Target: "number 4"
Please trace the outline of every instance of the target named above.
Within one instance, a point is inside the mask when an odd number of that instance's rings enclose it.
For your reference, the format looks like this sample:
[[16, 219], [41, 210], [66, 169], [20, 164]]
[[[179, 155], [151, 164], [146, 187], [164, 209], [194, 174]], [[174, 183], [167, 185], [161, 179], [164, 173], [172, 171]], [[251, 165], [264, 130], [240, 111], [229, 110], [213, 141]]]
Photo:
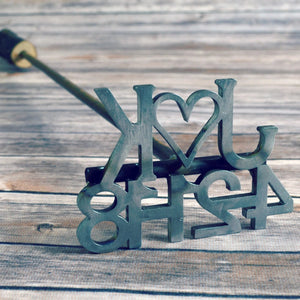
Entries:
[[[293, 200], [268, 165], [262, 165], [250, 171], [253, 180], [252, 183], [252, 192], [256, 195], [255, 199], [255, 203], [253, 207], [244, 207], [242, 211], [244, 217], [251, 219], [251, 228], [256, 229], [262, 229], [266, 228], [266, 220], [267, 216], [271, 215], [282, 214], [292, 212], [293, 208]], [[267, 196], [268, 186], [270, 186], [273, 191], [279, 199], [279, 202], [273, 203], [267, 203]]]

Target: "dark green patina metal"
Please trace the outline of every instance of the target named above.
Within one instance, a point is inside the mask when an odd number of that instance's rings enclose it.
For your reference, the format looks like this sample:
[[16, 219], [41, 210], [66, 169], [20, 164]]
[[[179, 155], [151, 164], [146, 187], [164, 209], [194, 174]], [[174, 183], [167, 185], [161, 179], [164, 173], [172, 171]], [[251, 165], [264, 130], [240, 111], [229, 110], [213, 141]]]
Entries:
[[[276, 126], [262, 126], [257, 128], [260, 138], [256, 150], [250, 153], [236, 154], [233, 149], [232, 138], [233, 106], [233, 92], [236, 81], [232, 79], [215, 80], [218, 87], [218, 93], [205, 90], [195, 91], [185, 102], [180, 96], [170, 93], [163, 93], [152, 97], [154, 87], [150, 85], [142, 85], [133, 87], [137, 93], [139, 121], [132, 125], [109, 90], [104, 88], [94, 90], [121, 132], [121, 136], [105, 167], [86, 168], [86, 180], [88, 184], [78, 195], [78, 206], [86, 218], [78, 227], [77, 234], [80, 243], [88, 250], [97, 253], [109, 252], [122, 247], [129, 248], [137, 248], [141, 246], [142, 223], [150, 220], [168, 218], [168, 238], [170, 242], [179, 242], [183, 240], [183, 226], [184, 218], [183, 209], [184, 195], [192, 193], [200, 206], [218, 218], [221, 223], [192, 226], [191, 231], [192, 237], [197, 238], [236, 233], [241, 231], [240, 221], [229, 210], [241, 208], [244, 217], [251, 219], [251, 228], [256, 229], [265, 228], [267, 216], [277, 214], [291, 212], [293, 208], [293, 201], [267, 164], [266, 161], [272, 150], [277, 130]], [[213, 114], [197, 135], [185, 154], [159, 122], [156, 116], [157, 109], [162, 102], [172, 99], [177, 105], [183, 118], [187, 122], [195, 104], [202, 99], [207, 97], [211, 98], [215, 105]], [[235, 174], [236, 170], [248, 170], [252, 179], [252, 191], [248, 193], [242, 193], [229, 196], [210, 198], [208, 194], [209, 187], [216, 181], [221, 180], [225, 182], [228, 190], [237, 191], [241, 189], [239, 179]], [[154, 127], [170, 146], [175, 158], [161, 161], [153, 161], [152, 144], [152, 131]], [[168, 203], [149, 206], [142, 206], [142, 199], [157, 197], [157, 191], [150, 184], [158, 178], [166, 178], [168, 187]], [[91, 239], [91, 232], [98, 223], [110, 221], [116, 225], [117, 235], [112, 239], [100, 242]], [[218, 128], [218, 143], [220, 156], [202, 157], [196, 157], [206, 139], [214, 128]], [[111, 192], [115, 197], [114, 204], [103, 210], [97, 210], [92, 207], [91, 202], [94, 196], [102, 192]], [[138, 146], [140, 150], [138, 154], [139, 164], [124, 164], [127, 155], [133, 146]], [[276, 203], [268, 204], [267, 199], [268, 186], [270, 186], [280, 200]], [[198, 180], [191, 182], [184, 175], [199, 174]], [[126, 182], [126, 189], [122, 188], [117, 182]]]

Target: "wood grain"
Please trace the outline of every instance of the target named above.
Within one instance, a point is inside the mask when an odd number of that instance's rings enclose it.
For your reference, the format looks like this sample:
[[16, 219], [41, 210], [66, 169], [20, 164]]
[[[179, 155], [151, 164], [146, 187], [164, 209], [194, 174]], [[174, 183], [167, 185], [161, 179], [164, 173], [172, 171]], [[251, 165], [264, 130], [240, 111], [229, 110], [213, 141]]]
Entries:
[[[129, 291], [143, 291], [147, 294], [153, 292], [164, 293], [171, 292], [178, 295], [193, 293], [200, 296], [205, 293], [209, 293], [218, 295], [221, 287], [224, 294], [233, 295], [236, 284], [242, 289], [240, 295], [246, 295], [253, 294], [258, 289], [261, 295], [271, 295], [275, 293], [281, 295], [297, 295], [298, 289], [299, 266], [297, 262], [300, 254], [289, 254], [273, 253], [272, 257], [266, 253], [227, 253], [192, 251], [152, 251], [147, 249], [134, 251], [119, 251], [117, 256], [115, 253], [98, 256], [92, 256], [77, 248], [19, 246], [13, 245], [2, 245], [1, 247], [4, 252], [5, 264], [13, 266], [19, 275], [16, 281], [13, 273], [0, 278], [5, 285], [31, 286], [37, 283], [42, 287], [59, 288], [102, 290], [120, 291], [124, 289], [123, 282], [127, 283], [125, 288]], [[292, 276], [293, 281], [286, 280], [287, 276]], [[61, 268], [62, 259], [67, 267]], [[74, 270], [76, 274], [76, 281], [74, 281]], [[174, 265], [172, 261], [181, 262]], [[134, 268], [134, 272], [127, 272]], [[31, 260], [33, 253], [35, 258]], [[159, 274], [157, 268], [161, 269]]]

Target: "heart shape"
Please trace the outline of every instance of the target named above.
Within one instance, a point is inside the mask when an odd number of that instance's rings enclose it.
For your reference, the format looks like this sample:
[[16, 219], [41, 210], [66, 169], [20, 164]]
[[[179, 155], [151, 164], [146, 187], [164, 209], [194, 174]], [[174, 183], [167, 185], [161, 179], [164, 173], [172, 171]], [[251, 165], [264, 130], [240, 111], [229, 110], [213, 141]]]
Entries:
[[[206, 139], [218, 123], [222, 118], [222, 108], [223, 102], [221, 97], [217, 94], [208, 90], [198, 90], [190, 95], [185, 102], [180, 96], [172, 93], [162, 93], [155, 96], [153, 100], [154, 104], [155, 116], [154, 124], [153, 125], [160, 134], [166, 141], [173, 150], [185, 167], [189, 167], [193, 161], [198, 151]], [[199, 132], [193, 141], [186, 153], [184, 153], [168, 132], [165, 129], [157, 120], [157, 109], [160, 104], [165, 101], [170, 100], [175, 101], [180, 111], [184, 121], [188, 122], [189, 118], [194, 107], [197, 102], [201, 99], [206, 97], [211, 98], [214, 102], [214, 111], [212, 115]]]

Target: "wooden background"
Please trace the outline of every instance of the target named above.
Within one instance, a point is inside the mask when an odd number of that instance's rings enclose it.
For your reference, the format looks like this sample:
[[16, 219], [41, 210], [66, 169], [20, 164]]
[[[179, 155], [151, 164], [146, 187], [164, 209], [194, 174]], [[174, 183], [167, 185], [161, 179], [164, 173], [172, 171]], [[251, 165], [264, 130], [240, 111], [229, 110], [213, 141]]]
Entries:
[[[118, 131], [35, 68], [23, 72], [0, 60], [0, 253], [0, 299], [54, 299], [96, 299], [108, 297], [123, 299], [151, 299], [154, 295], [167, 300], [175, 297], [202, 298], [260, 298], [293, 299], [300, 297], [300, 241], [299, 236], [300, 204], [300, 2], [295, 0], [277, 1], [195, 1], [137, 1], [92, 1], [50, 0], [8, 1], [0, 0], [0, 29], [8, 27], [37, 46], [39, 58], [93, 94], [93, 88], [108, 87], [119, 102], [133, 123], [136, 119], [136, 98], [132, 85], [152, 83], [157, 87], [156, 93], [169, 90], [185, 98], [194, 91], [200, 89], [217, 90], [213, 80], [220, 78], [235, 78], [238, 82], [235, 92], [234, 113], [234, 148], [237, 152], [254, 151], [258, 141], [257, 126], [273, 124], [280, 128], [269, 164], [294, 200], [294, 213], [268, 217], [266, 230], [253, 231], [249, 229], [249, 221], [241, 217], [240, 211], [236, 211], [242, 222], [243, 231], [238, 234], [198, 240], [191, 240], [189, 227], [210, 220], [211, 216], [199, 208], [191, 197], [187, 197], [185, 207], [185, 241], [173, 244], [167, 243], [167, 232], [165, 220], [144, 223], [142, 248], [137, 250], [121, 250], [106, 254], [92, 255], [80, 246], [75, 236], [76, 228], [83, 218], [76, 205], [76, 195], [85, 185], [84, 170], [87, 166], [104, 165], [119, 137]], [[196, 109], [189, 124], [184, 124], [174, 106], [161, 107], [160, 119], [183, 148], [188, 147], [195, 133], [208, 118], [213, 107], [209, 102]], [[215, 131], [198, 155], [217, 154]], [[250, 187], [249, 175], [240, 171], [242, 187], [246, 192]], [[224, 187], [216, 185], [211, 194], [224, 194]], [[166, 189], [160, 184], [160, 201], [165, 201]], [[128, 161], [134, 161], [136, 153], [132, 152]], [[270, 201], [275, 196], [270, 191]]]

